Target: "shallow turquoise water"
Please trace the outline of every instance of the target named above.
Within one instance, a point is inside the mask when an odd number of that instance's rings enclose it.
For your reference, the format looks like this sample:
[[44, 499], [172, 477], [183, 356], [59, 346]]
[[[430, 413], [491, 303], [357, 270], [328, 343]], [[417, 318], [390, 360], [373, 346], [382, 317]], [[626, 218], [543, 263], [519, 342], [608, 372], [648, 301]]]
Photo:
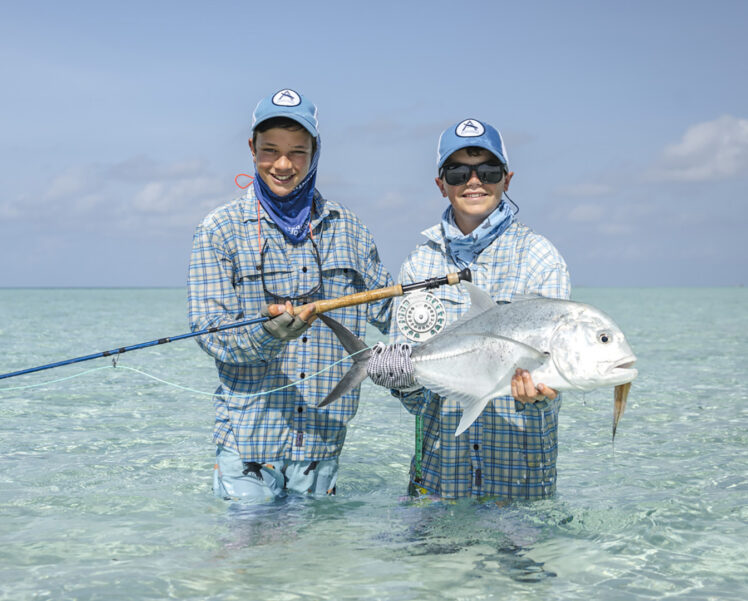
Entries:
[[[386, 393], [365, 382], [361, 409], [349, 431], [336, 498], [316, 500], [295, 499], [259, 510], [242, 509], [211, 497], [211, 397], [176, 389], [120, 368], [95, 371], [73, 379], [22, 390], [0, 390], [0, 599], [465, 599], [748, 599], [748, 446], [745, 359], [748, 354], [748, 290], [734, 289], [577, 289], [574, 297], [601, 306], [618, 320], [639, 358], [639, 372], [613, 448], [611, 444], [612, 390], [565, 397], [561, 416], [558, 496], [552, 500], [503, 506], [471, 504], [415, 506], [402, 502], [412, 441], [412, 418]], [[0, 373], [187, 331], [183, 290], [0, 290]], [[211, 392], [216, 382], [212, 361], [190, 340], [124, 354], [119, 367], [133, 367], [197, 390]], [[112, 364], [102, 359], [0, 382], [0, 389], [37, 384]]]

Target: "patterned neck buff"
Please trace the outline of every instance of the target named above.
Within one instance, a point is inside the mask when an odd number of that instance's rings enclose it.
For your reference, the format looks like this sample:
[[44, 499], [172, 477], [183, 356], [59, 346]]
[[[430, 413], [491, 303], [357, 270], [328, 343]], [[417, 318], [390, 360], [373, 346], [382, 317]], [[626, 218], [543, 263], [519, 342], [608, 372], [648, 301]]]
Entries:
[[474, 230], [468, 234], [463, 234], [454, 221], [453, 207], [449, 205], [442, 215], [442, 227], [447, 251], [454, 264], [463, 269], [471, 265], [478, 255], [509, 227], [514, 222], [514, 213], [507, 207], [507, 203], [501, 202], [499, 206]]
[[311, 211], [315, 188], [317, 168], [321, 145], [321, 140], [319, 135], [316, 139], [316, 151], [311, 161], [309, 171], [300, 184], [289, 194], [285, 196], [279, 196], [272, 192], [267, 185], [257, 173], [252, 186], [260, 203], [291, 243], [297, 244], [305, 240], [309, 233], [309, 225], [311, 217]]

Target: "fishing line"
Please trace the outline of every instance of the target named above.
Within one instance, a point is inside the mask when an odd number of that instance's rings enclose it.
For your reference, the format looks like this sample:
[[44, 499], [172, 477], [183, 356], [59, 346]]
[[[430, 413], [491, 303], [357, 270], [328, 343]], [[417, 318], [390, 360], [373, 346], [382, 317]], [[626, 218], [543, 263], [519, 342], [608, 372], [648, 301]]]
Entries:
[[[45, 386], [77, 378], [90, 373], [110, 369], [131, 371], [174, 388], [200, 395], [209, 396], [214, 396], [216, 392], [209, 392], [201, 391], [172, 382], [163, 379], [139, 369], [117, 364], [114, 361], [111, 366], [104, 366], [87, 370], [76, 374], [57, 379], [35, 384], [5, 388], [0, 388], [0, 392], [19, 390], [23, 390]], [[333, 368], [344, 361], [373, 348], [373, 345], [359, 350], [330, 364], [326, 367], [310, 375], [303, 380], [299, 380], [277, 388], [267, 391], [248, 394], [233, 394], [231, 398], [251, 398], [264, 395], [272, 394], [294, 386], [306, 380], [317, 377]]]
[[[416, 290], [436, 288], [445, 285], [454, 285], [464, 281], [473, 281], [470, 269], [464, 269], [459, 272], [450, 273], [442, 277], [436, 277], [409, 284], [398, 284], [382, 288], [360, 292], [332, 299], [322, 299], [294, 308], [294, 314], [298, 315], [306, 311], [319, 314], [340, 308], [354, 306], [403, 295]], [[228, 323], [174, 336], [164, 337], [133, 345], [122, 347], [12, 372], [0, 374], [0, 379], [9, 378], [104, 357], [118, 357], [123, 353], [204, 335], [256, 324], [269, 320], [271, 316], [262, 316], [256, 318]]]

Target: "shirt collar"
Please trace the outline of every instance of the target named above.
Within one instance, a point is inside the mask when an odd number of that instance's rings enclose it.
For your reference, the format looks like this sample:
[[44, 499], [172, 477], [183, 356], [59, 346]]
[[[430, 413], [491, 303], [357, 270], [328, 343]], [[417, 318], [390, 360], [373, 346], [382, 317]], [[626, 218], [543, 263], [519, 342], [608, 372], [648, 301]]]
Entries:
[[441, 224], [437, 224], [421, 232], [421, 236], [422, 235], [439, 246], [443, 250], [445, 249], [445, 245], [443, 233]]
[[[437, 224], [421, 232], [422, 235], [436, 244], [445, 252], [446, 250], [443, 232], [441, 224]], [[510, 225], [509, 228], [489, 244], [488, 248], [506, 241], [509, 234], [513, 232], [518, 225], [516, 221]], [[475, 262], [479, 264], [493, 260], [488, 255], [485, 250], [479, 254]]]

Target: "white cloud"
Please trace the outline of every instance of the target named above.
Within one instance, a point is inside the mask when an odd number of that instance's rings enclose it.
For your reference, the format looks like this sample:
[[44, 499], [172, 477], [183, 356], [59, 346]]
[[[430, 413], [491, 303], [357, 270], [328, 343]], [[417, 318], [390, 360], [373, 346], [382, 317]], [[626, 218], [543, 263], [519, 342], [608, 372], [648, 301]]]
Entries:
[[56, 201], [62, 199], [75, 197], [90, 192], [93, 182], [98, 180], [100, 176], [96, 167], [92, 165], [77, 166], [57, 175], [50, 181], [49, 185], [42, 195], [43, 200]]
[[742, 119], [727, 114], [715, 120], [694, 125], [687, 129], [681, 140], [665, 148], [659, 161], [650, 175], [654, 180], [693, 182], [723, 179], [737, 176], [748, 172], [748, 119]]
[[584, 240], [586, 236], [599, 237], [603, 239], [616, 239], [620, 241], [637, 236], [637, 232], [641, 232], [644, 225], [654, 222], [661, 218], [663, 213], [662, 206], [656, 203], [628, 200], [624, 202], [605, 202], [559, 203], [554, 207], [550, 216], [552, 221], [558, 224], [564, 224], [565, 229], [576, 232], [573, 237]]
[[620, 221], [615, 221], [613, 222], [606, 222], [599, 225], [599, 231], [605, 235], [618, 236], [622, 236], [632, 234], [635, 230], [633, 224]]
[[23, 214], [17, 203], [4, 202], [0, 201], [0, 220], [9, 221], [20, 218]]
[[407, 197], [399, 192], [393, 191], [389, 191], [377, 198], [376, 204], [379, 209], [394, 210], [398, 210], [407, 207], [410, 203]]
[[228, 174], [215, 174], [206, 162], [198, 159], [162, 163], [141, 155], [121, 162], [110, 164], [88, 164], [75, 166], [51, 177], [43, 188], [26, 191], [16, 198], [0, 199], [0, 216], [5, 220], [37, 222], [51, 221], [59, 226], [72, 227], [86, 227], [104, 223], [113, 224], [122, 229], [147, 227], [153, 229], [182, 228], [190, 224], [195, 225], [209, 210], [239, 194]]
[[199, 159], [193, 159], [168, 163], [158, 162], [146, 156], [140, 155], [111, 165], [108, 170], [108, 175], [113, 178], [132, 183], [136, 181], [164, 180], [189, 178], [208, 170], [207, 162]]
[[605, 209], [602, 205], [587, 203], [575, 206], [569, 213], [568, 216], [569, 221], [576, 222], [597, 222], [602, 220], [606, 213]]
[[186, 206], [197, 200], [202, 201], [216, 196], [221, 188], [223, 183], [218, 177], [192, 174], [193, 176], [176, 182], [170, 181], [152, 181], [145, 184], [133, 197], [130, 206], [140, 213], [149, 214], [165, 214], [184, 211]]
[[557, 190], [558, 195], [575, 198], [598, 197], [610, 195], [613, 191], [612, 187], [606, 184], [594, 183], [583, 183], [579, 184], [562, 187]]

